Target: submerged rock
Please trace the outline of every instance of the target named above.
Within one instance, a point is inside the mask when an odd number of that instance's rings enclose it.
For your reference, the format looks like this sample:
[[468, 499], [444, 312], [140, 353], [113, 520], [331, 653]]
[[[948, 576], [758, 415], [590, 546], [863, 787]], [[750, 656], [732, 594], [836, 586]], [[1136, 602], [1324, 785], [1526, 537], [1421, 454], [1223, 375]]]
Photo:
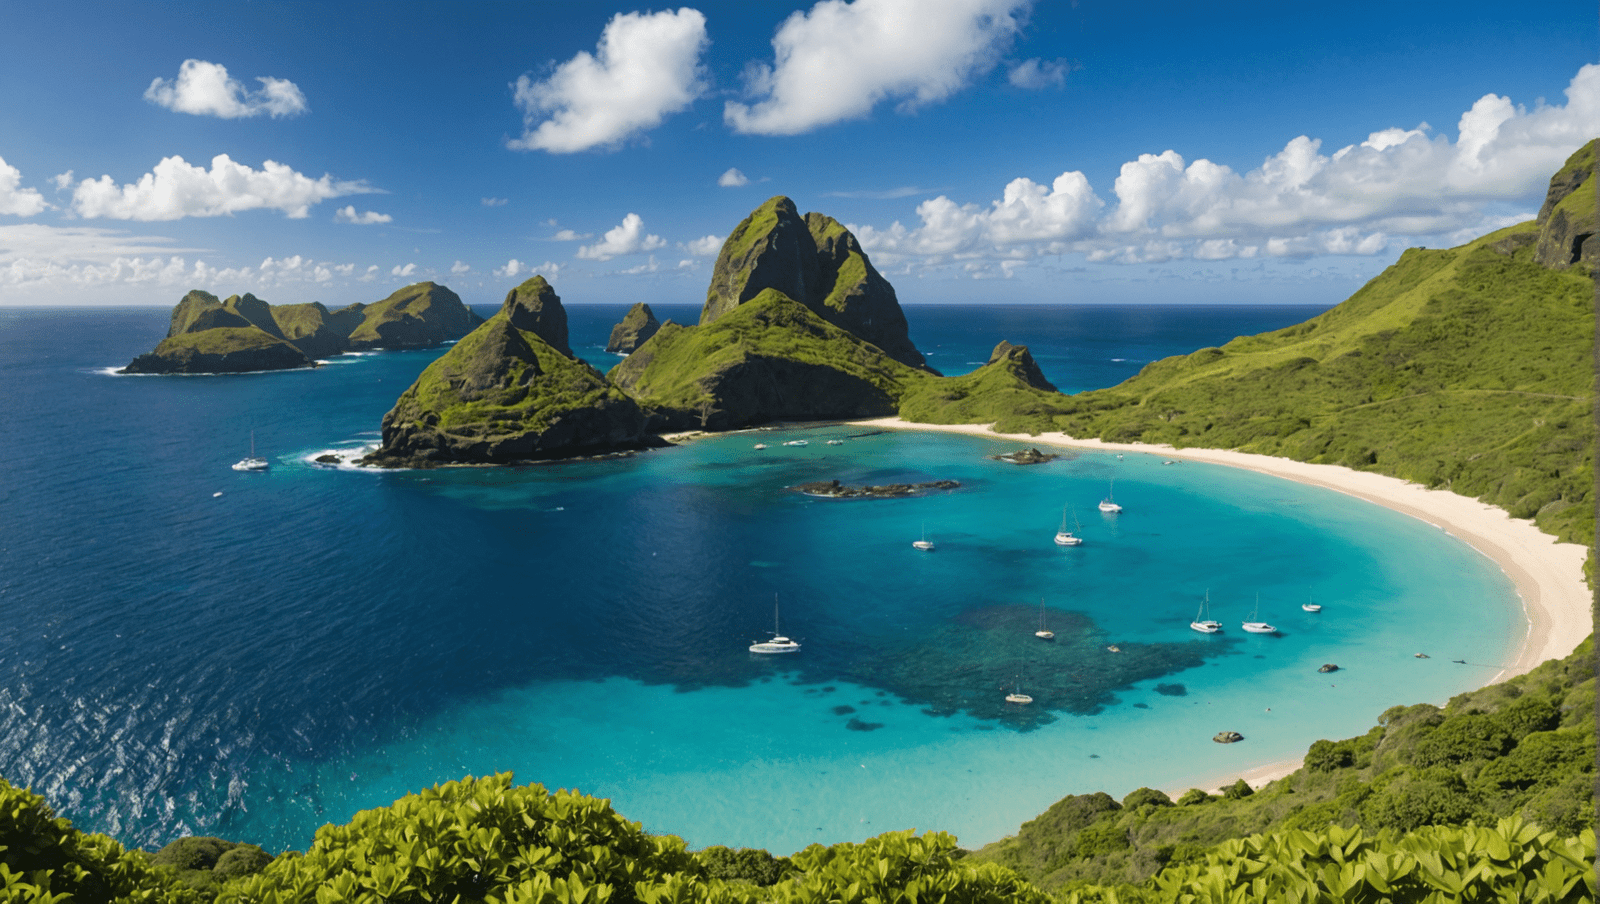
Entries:
[[1239, 733], [1234, 731], [1223, 731], [1214, 736], [1212, 740], [1218, 743], [1229, 744], [1241, 741], [1245, 738]]
[[959, 488], [959, 482], [945, 479], [915, 484], [896, 484], [876, 486], [847, 486], [836, 480], [800, 484], [789, 488], [806, 495], [829, 498], [902, 498], [939, 490], [949, 490]]

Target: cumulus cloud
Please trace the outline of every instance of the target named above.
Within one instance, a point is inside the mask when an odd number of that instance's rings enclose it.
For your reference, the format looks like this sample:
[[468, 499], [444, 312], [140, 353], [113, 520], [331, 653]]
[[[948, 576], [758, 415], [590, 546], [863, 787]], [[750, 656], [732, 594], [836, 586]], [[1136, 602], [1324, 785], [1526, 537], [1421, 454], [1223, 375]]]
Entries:
[[866, 117], [878, 103], [893, 99], [904, 112], [939, 101], [966, 87], [975, 76], [991, 69], [1021, 27], [1020, 15], [1029, 0], [944, 0], [936, 4], [913, 0], [822, 0], [808, 11], [796, 11], [779, 28], [772, 41], [775, 52], [774, 65], [753, 64], [745, 75], [753, 103], [728, 102], [723, 113], [726, 123], [739, 133], [795, 135], [843, 120]]
[[1059, 87], [1064, 85], [1067, 72], [1073, 67], [1065, 60], [1044, 61], [1035, 57], [1014, 65], [1009, 71], [1008, 80], [1013, 86], [1027, 90], [1037, 90], [1049, 87]]
[[36, 189], [20, 187], [21, 179], [20, 170], [7, 164], [4, 159], [0, 157], [0, 214], [5, 214], [24, 217], [35, 215], [50, 207]]
[[575, 241], [584, 240], [592, 237], [593, 233], [577, 233], [573, 230], [568, 228], [559, 229], [552, 237], [553, 241]]
[[646, 262], [635, 266], [618, 271], [619, 275], [640, 275], [640, 274], [657, 272], [660, 266], [654, 255], [650, 255]]
[[471, 272], [472, 268], [468, 265], [457, 259], [449, 270], [453, 275], [459, 275]]
[[495, 276], [501, 278], [513, 278], [528, 275], [543, 274], [548, 281], [554, 281], [562, 270], [562, 265], [547, 261], [537, 266], [531, 266], [514, 258], [507, 261], [504, 266], [496, 268], [492, 271]]
[[391, 275], [397, 277], [408, 278], [414, 274], [417, 270], [417, 265], [414, 263], [406, 263], [408, 264], [394, 266], [391, 270]]
[[565, 154], [600, 147], [614, 147], [630, 137], [658, 126], [667, 115], [684, 110], [707, 89], [701, 75], [700, 56], [708, 42], [703, 13], [684, 7], [676, 11], [618, 14], [606, 25], [594, 56], [584, 51], [562, 64], [546, 79], [535, 81], [524, 74], [515, 84], [515, 104], [524, 113], [524, 135], [509, 142], [512, 148]]
[[182, 63], [176, 80], [154, 78], [144, 95], [146, 99], [169, 110], [196, 115], [206, 115], [229, 119], [252, 117], [265, 114], [275, 118], [304, 114], [309, 108], [305, 95], [295, 84], [287, 80], [270, 77], [257, 77], [262, 87], [251, 92], [240, 81], [230, 78], [224, 65], [196, 59], [187, 59]]
[[81, 181], [73, 190], [72, 210], [81, 217], [150, 221], [230, 215], [237, 212], [256, 209], [275, 209], [294, 219], [307, 217], [311, 206], [331, 198], [376, 192], [364, 182], [336, 181], [329, 174], [314, 180], [284, 165], [267, 159], [259, 171], [233, 161], [225, 153], [212, 158], [210, 170], [189, 164], [180, 156], [165, 157], [151, 172], [142, 176], [137, 183], [118, 186], [109, 175]]
[[909, 230], [897, 221], [884, 231], [867, 226], [852, 228], [868, 250], [910, 255], [955, 258], [977, 256], [1061, 253], [1072, 242], [1095, 235], [1096, 218], [1103, 204], [1081, 172], [1062, 173], [1049, 187], [1021, 177], [1006, 185], [1001, 197], [985, 208], [974, 204], [961, 205], [942, 195], [919, 205], [916, 210], [922, 224]]
[[682, 244], [682, 248], [689, 253], [698, 257], [713, 257], [719, 254], [725, 238], [714, 235], [708, 235]]
[[641, 216], [629, 212], [619, 226], [607, 231], [600, 242], [578, 248], [577, 256], [581, 259], [608, 261], [619, 256], [649, 252], [663, 247], [667, 244], [659, 235], [645, 234]]
[[481, 199], [481, 205], [488, 207], [497, 207], [506, 205], [510, 199], [505, 198], [491, 197], [485, 197]]
[[514, 277], [520, 274], [526, 270], [526, 265], [514, 258], [507, 261], [504, 266], [497, 268], [493, 271], [494, 275], [498, 277]]
[[360, 225], [386, 224], [392, 221], [392, 216], [371, 211], [358, 213], [353, 205], [349, 205], [336, 211], [335, 218], [336, 222]]
[[856, 230], [865, 248], [890, 260], [901, 257], [938, 261], [966, 259], [1018, 260], [1044, 253], [1081, 252], [1092, 261], [1154, 263], [1183, 258], [1207, 260], [1378, 254], [1412, 238], [1446, 237], [1459, 242], [1507, 223], [1495, 205], [1522, 204], [1535, 209], [1548, 179], [1571, 153], [1600, 132], [1600, 65], [1587, 65], [1569, 82], [1564, 105], [1537, 104], [1530, 110], [1496, 94], [1484, 95], [1459, 118], [1455, 141], [1425, 124], [1410, 129], [1391, 127], [1373, 132], [1364, 141], [1324, 154], [1321, 140], [1299, 135], [1255, 168], [1244, 172], [1206, 159], [1187, 160], [1174, 149], [1125, 162], [1112, 187], [1116, 205], [1102, 213], [1103, 204], [1079, 172], [1063, 173], [1048, 190], [1024, 178], [1013, 180], [988, 208], [939, 196], [917, 206], [918, 225]]
[[747, 185], [750, 180], [738, 168], [730, 168], [720, 176], [717, 181], [719, 186], [724, 187], [739, 187]]

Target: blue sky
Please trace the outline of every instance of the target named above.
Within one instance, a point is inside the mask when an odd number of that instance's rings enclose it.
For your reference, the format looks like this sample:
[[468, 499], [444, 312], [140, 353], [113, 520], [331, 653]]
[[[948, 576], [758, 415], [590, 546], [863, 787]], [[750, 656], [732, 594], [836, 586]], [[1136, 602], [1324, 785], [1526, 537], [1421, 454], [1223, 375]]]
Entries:
[[0, 305], [172, 304], [193, 287], [224, 295], [249, 291], [273, 303], [373, 301], [408, 283], [430, 278], [483, 305], [537, 271], [569, 302], [701, 302], [720, 241], [747, 212], [775, 193], [848, 223], [905, 302], [1337, 303], [1412, 245], [1445, 246], [1534, 215], [1551, 172], [1600, 128], [1600, 28], [1592, 4], [1022, 2], [1018, 0], [880, 0], [726, 3], [660, 8], [592, 3], [0, 3], [7, 48], [0, 66]]

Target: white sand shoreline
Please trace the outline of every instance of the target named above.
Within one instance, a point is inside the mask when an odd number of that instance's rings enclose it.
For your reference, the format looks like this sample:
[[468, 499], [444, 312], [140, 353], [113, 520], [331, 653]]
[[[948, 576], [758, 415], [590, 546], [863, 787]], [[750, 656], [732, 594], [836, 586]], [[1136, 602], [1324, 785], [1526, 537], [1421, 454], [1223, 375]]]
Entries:
[[[989, 425], [933, 425], [912, 423], [893, 417], [851, 422], [853, 426], [954, 433], [1004, 440], [1026, 446], [1048, 445], [1101, 451], [1157, 455], [1163, 459], [1200, 461], [1246, 469], [1341, 492], [1427, 522], [1459, 538], [1495, 562], [1512, 581], [1523, 604], [1526, 628], [1512, 662], [1484, 683], [1489, 685], [1528, 671], [1542, 662], [1570, 654], [1594, 629], [1590, 593], [1581, 573], [1588, 549], [1578, 544], [1559, 542], [1527, 521], [1515, 520], [1504, 510], [1447, 491], [1433, 490], [1392, 477], [1331, 465], [1309, 464], [1287, 459], [1227, 450], [1179, 449], [1164, 445], [1107, 443], [1096, 439], [1075, 439], [1061, 432], [1036, 435], [995, 433]], [[1255, 788], [1299, 769], [1300, 759], [1267, 763], [1229, 776], [1208, 776], [1188, 786], [1215, 789], [1242, 777]], [[1165, 789], [1170, 794], [1186, 789]]]

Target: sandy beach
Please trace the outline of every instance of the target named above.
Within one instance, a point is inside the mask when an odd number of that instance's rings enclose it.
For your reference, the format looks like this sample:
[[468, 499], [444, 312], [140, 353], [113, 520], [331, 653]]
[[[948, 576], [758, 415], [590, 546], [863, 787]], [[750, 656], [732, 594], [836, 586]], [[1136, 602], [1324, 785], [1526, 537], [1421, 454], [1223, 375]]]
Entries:
[[[1512, 663], [1484, 683], [1489, 685], [1529, 670], [1544, 661], [1569, 655], [1594, 629], [1590, 593], [1581, 574], [1588, 549], [1578, 544], [1563, 543], [1537, 529], [1532, 522], [1514, 519], [1504, 510], [1446, 491], [1429, 489], [1397, 478], [1330, 465], [1308, 464], [1287, 459], [1225, 450], [1177, 449], [1163, 445], [1105, 443], [1096, 439], [1075, 439], [1059, 432], [1036, 435], [996, 433], [987, 425], [931, 425], [911, 423], [896, 417], [852, 422], [861, 427], [947, 432], [1005, 440], [1023, 447], [1048, 445], [1127, 454], [1149, 454], [1162, 459], [1200, 461], [1247, 469], [1348, 494], [1432, 524], [1463, 541], [1494, 561], [1514, 583], [1523, 605], [1525, 630]], [[1266, 763], [1242, 775], [1255, 788], [1299, 769], [1300, 760]], [[1212, 778], [1195, 786], [1212, 789], [1241, 777], [1237, 774]], [[1162, 790], [1181, 793], [1184, 788]]]

